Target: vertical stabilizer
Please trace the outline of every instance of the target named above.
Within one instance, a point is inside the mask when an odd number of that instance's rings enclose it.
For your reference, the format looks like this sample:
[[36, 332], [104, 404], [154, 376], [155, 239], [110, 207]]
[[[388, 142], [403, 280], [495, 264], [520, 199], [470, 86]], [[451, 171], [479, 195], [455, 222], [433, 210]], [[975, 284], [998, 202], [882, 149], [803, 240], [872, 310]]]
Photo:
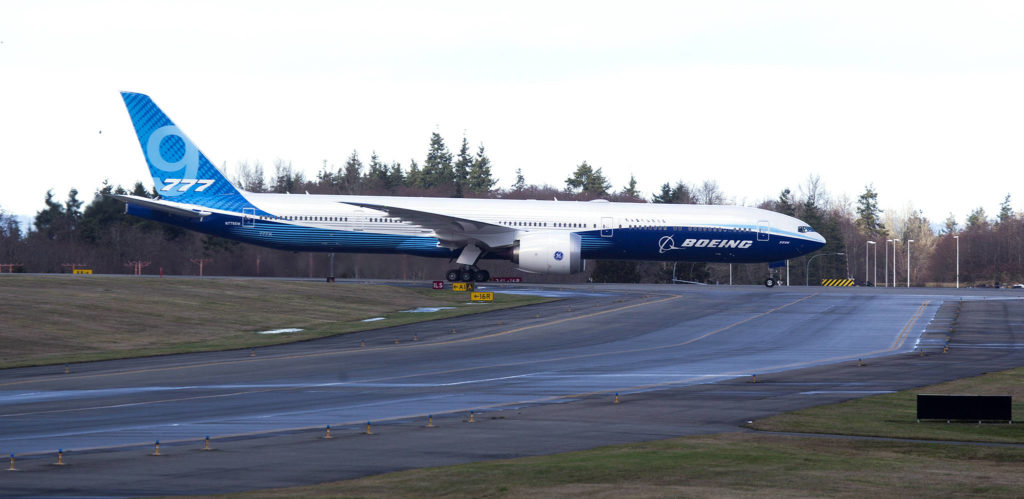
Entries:
[[121, 92], [135, 129], [158, 194], [165, 200], [193, 204], [217, 209], [241, 212], [243, 208], [251, 206], [238, 189], [234, 187], [181, 130], [177, 127], [147, 95], [128, 92]]

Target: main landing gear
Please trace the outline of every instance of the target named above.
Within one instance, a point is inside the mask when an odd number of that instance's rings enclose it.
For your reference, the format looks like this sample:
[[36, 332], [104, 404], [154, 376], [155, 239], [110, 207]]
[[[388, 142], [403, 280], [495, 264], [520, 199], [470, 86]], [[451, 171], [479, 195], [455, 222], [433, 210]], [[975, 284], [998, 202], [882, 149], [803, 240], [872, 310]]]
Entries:
[[452, 269], [446, 272], [446, 277], [447, 281], [452, 282], [458, 281], [463, 282], [485, 282], [490, 279], [490, 275], [487, 270], [479, 269], [474, 266], [464, 266], [458, 269]]
[[777, 281], [772, 277], [770, 277], [766, 279], [764, 283], [766, 287], [770, 288], [774, 287], [777, 283]]

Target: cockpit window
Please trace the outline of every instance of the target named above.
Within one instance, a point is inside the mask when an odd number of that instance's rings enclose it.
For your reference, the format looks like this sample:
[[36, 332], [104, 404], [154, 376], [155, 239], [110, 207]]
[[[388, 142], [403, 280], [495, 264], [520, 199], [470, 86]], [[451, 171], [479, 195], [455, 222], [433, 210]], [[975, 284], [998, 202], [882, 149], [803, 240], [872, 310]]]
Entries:
[[809, 226], [799, 226], [798, 228], [798, 232], [803, 233], [810, 233], [815, 232], [813, 228]]

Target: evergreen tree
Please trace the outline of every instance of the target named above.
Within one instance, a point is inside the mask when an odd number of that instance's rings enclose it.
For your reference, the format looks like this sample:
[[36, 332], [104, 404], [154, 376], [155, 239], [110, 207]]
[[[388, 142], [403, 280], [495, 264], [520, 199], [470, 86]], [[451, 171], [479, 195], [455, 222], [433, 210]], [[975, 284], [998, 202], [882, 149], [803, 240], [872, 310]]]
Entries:
[[514, 191], [519, 192], [525, 190], [526, 186], [525, 178], [522, 173], [521, 168], [516, 168], [516, 181], [512, 186]]
[[481, 143], [476, 154], [468, 173], [467, 185], [470, 192], [481, 194], [490, 192], [497, 180], [492, 178], [490, 161], [485, 152], [483, 143]]
[[997, 220], [997, 225], [1000, 225], [1013, 219], [1013, 215], [1014, 215], [1010, 201], [1011, 196], [1008, 192], [1003, 201], [1000, 205], [1000, 209]]
[[856, 226], [866, 235], [870, 237], [874, 237], [887, 234], [885, 228], [881, 221], [881, 211], [878, 206], [877, 194], [872, 185], [867, 185], [864, 193], [859, 196], [857, 210], [858, 218], [855, 222]]
[[979, 207], [968, 215], [966, 222], [966, 230], [987, 230], [989, 223], [985, 211], [983, 207]]
[[82, 203], [78, 198], [78, 190], [73, 188], [69, 192], [68, 199], [62, 204], [55, 200], [52, 191], [48, 190], [45, 199], [46, 208], [36, 213], [35, 222], [36, 230], [49, 240], [68, 242], [76, 237], [82, 214], [81, 209]]
[[403, 173], [400, 163], [397, 162], [393, 162], [389, 170], [387, 187], [390, 191], [397, 187], [405, 185], [406, 181], [405, 176]]
[[81, 209], [83, 203], [78, 198], [78, 189], [73, 188], [69, 191], [69, 195], [65, 205], [65, 215], [71, 223], [73, 229], [75, 225], [80, 219], [82, 214]]
[[337, 193], [341, 193], [338, 176], [334, 170], [328, 167], [328, 162], [325, 158], [322, 162], [322, 166], [317, 175], [317, 185], [331, 192]]
[[459, 152], [454, 163], [454, 179], [456, 186], [456, 197], [462, 197], [463, 190], [468, 187], [469, 176], [473, 161], [472, 155], [469, 151], [469, 147], [467, 139], [464, 134]]
[[147, 189], [145, 185], [141, 181], [137, 181], [134, 185], [131, 194], [135, 196], [151, 198], [154, 199], [158, 197], [155, 186], [152, 190]]
[[630, 198], [639, 199], [640, 197], [639, 193], [636, 187], [637, 186], [637, 182], [634, 175], [630, 174], [630, 179], [628, 183], [623, 189], [621, 193], [622, 195]]
[[677, 204], [694, 204], [694, 195], [691, 187], [679, 180], [674, 187], [670, 186], [667, 182], [661, 186], [660, 193], [652, 196], [653, 203]]
[[786, 188], [781, 192], [776, 205], [776, 212], [789, 216], [796, 216], [796, 208], [790, 188]]
[[423, 188], [431, 188], [441, 186], [449, 186], [453, 184], [455, 180], [455, 174], [453, 168], [453, 159], [452, 155], [448, 150], [442, 137], [436, 132], [432, 132], [429, 151], [421, 172]]
[[667, 182], [661, 186], [660, 193], [652, 196], [652, 202], [657, 203], [672, 203], [673, 193], [671, 185]]
[[410, 162], [409, 170], [405, 177], [404, 185], [411, 188], [424, 188], [426, 187], [423, 174], [414, 158]]
[[93, 200], [85, 209], [82, 216], [81, 225], [82, 239], [93, 244], [100, 242], [106, 231], [117, 225], [131, 225], [133, 220], [142, 220], [137, 218], [126, 215], [123, 202], [109, 195], [114, 194], [126, 194], [125, 190], [119, 186], [115, 188], [105, 181], [102, 186], [97, 192]]
[[580, 192], [600, 196], [606, 195], [611, 186], [610, 182], [604, 177], [601, 167], [595, 170], [584, 160], [576, 169], [572, 176], [566, 179], [567, 192]]
[[54, 200], [52, 189], [47, 191], [44, 201], [46, 207], [35, 215], [34, 225], [36, 230], [50, 240], [56, 239], [61, 227], [61, 223], [64, 217], [64, 206], [60, 203]]
[[363, 165], [358, 156], [358, 152], [354, 149], [347, 160], [343, 170], [340, 174], [342, 191], [347, 194], [356, 194], [360, 192], [361, 188], [360, 182], [362, 177], [362, 171]]
[[391, 184], [391, 172], [387, 165], [381, 162], [375, 151], [373, 151], [371, 156], [366, 175], [365, 183], [369, 185], [371, 189], [382, 189], [389, 190], [393, 187]]

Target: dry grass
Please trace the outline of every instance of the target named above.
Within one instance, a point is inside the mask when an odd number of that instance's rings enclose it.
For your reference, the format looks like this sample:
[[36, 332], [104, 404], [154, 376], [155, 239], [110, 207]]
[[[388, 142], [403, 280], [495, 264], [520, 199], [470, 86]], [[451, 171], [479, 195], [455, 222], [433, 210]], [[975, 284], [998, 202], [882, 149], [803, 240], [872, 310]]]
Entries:
[[860, 497], [875, 495], [924, 497], [945, 496], [1014, 496], [1024, 489], [1024, 449], [846, 440], [739, 433], [684, 438], [595, 449], [590, 451], [408, 471], [313, 486], [245, 493], [245, 497], [531, 497], [722, 497], [807, 496]]
[[[59, 363], [147, 355], [251, 347], [319, 337], [548, 301], [537, 297], [497, 294], [493, 304], [466, 305], [469, 294], [405, 287], [334, 284], [306, 281], [243, 279], [180, 279], [138, 278], [130, 276], [92, 276], [58, 275], [35, 276], [3, 275], [0, 281], [0, 368], [51, 363]], [[404, 314], [399, 311], [422, 306], [450, 306], [456, 309], [427, 314]], [[281, 328], [302, 328], [304, 332], [285, 335], [260, 335], [255, 332]], [[360, 320], [383, 315], [387, 320], [365, 323]]]

